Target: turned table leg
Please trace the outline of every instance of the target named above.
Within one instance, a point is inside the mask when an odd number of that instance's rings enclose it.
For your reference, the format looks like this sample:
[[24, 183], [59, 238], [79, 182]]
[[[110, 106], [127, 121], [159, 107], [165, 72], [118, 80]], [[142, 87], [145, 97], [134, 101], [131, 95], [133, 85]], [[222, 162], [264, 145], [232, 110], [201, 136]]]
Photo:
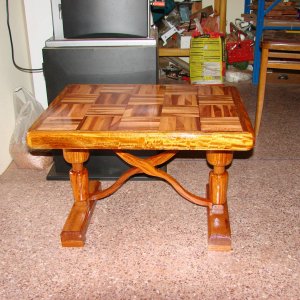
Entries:
[[89, 182], [87, 169], [82, 164], [89, 159], [89, 151], [65, 150], [63, 152], [64, 159], [68, 162], [72, 164], [72, 168], [69, 173], [71, 185], [73, 190], [74, 203], [72, 208], [66, 221], [61, 234], [61, 238], [62, 246], [69, 247], [80, 247], [84, 246], [85, 240], [85, 236], [92, 213], [95, 206], [96, 201], [89, 201], [89, 195], [97, 190], [100, 186], [100, 182], [93, 181]]
[[209, 175], [208, 193], [208, 197], [212, 202], [212, 208], [208, 207], [208, 250], [227, 251], [231, 250], [231, 235], [227, 203], [228, 172], [224, 168], [231, 163], [233, 156], [232, 152], [218, 151], [207, 151], [206, 155], [208, 163], [212, 165], [213, 169]]

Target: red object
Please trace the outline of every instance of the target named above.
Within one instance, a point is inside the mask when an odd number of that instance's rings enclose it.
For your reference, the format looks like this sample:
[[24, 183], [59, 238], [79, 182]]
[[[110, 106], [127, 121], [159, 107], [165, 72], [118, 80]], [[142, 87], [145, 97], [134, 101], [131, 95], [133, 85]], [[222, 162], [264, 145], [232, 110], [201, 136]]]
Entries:
[[154, 1], [152, 2], [152, 6], [163, 7], [165, 7], [165, 1], [164, 0], [162, 1]]
[[231, 63], [249, 61], [253, 60], [254, 56], [254, 49], [253, 44], [254, 46], [254, 41], [252, 40], [243, 40], [245, 41], [231, 42], [227, 42], [226, 44], [227, 58], [227, 62], [231, 64]]
[[[236, 27], [233, 23], [230, 23], [230, 32], [229, 38], [226, 42], [227, 61], [229, 64], [237, 62], [241, 62], [250, 61], [254, 59], [254, 41], [251, 39], [247, 39], [247, 34], [242, 31]], [[242, 36], [244, 37], [243, 41], [241, 37]]]

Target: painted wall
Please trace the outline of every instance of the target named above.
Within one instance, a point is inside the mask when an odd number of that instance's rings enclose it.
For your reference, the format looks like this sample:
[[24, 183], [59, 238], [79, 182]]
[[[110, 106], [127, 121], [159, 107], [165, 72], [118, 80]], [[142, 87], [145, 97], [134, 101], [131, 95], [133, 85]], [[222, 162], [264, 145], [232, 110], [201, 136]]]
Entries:
[[245, 13], [244, 12], [244, 0], [227, 0], [227, 33], [229, 30], [229, 24], [231, 20], [232, 22], [237, 18], [241, 18], [241, 14]]
[[[25, 17], [27, 25], [28, 40], [29, 46], [29, 51], [32, 64], [35, 68], [40, 68], [42, 65], [42, 49], [45, 45], [45, 41], [50, 38], [53, 34], [52, 25], [51, 8], [51, 4], [50, 0], [23, 0], [24, 4], [25, 13]], [[45, 107], [47, 107], [47, 99], [45, 83], [44, 78], [42, 73], [36, 73], [32, 75], [33, 79], [33, 86], [36, 99]]]
[[[236, 18], [240, 18], [242, 13], [244, 12], [244, 0], [227, 0], [227, 18], [226, 16], [227, 22], [227, 32], [229, 32], [229, 23], [234, 21]], [[209, 5], [214, 5], [214, 0], [203, 0], [202, 2], [202, 6], [205, 7]], [[224, 1], [226, 0], [222, 0]]]
[[[8, 32], [6, 24], [6, 11], [5, 0], [0, 0], [0, 40], [1, 42], [0, 51], [0, 129], [1, 144], [0, 151], [0, 174], [2, 174], [12, 161], [9, 152], [9, 144], [10, 138], [14, 129], [14, 124], [15, 120], [13, 102], [13, 91], [18, 87], [23, 87], [32, 91], [32, 78], [30, 74], [21, 72], [14, 68], [11, 58], [11, 51]], [[10, 19], [15, 51], [15, 57], [18, 64], [24, 67], [30, 67], [30, 62], [28, 50], [26, 26], [24, 17], [23, 0], [8, 1], [10, 2]]]

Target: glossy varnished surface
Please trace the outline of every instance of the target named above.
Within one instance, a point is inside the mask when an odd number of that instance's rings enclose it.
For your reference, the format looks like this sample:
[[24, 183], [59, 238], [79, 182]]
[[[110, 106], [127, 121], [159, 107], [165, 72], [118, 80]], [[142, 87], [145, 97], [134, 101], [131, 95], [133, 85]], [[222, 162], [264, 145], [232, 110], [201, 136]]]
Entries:
[[264, 34], [262, 43], [262, 47], [272, 49], [290, 51], [299, 51], [300, 49], [300, 34], [298, 33], [289, 32], [283, 31], [278, 31], [274, 30], [276, 31], [266, 31]]
[[38, 119], [29, 131], [27, 140], [30, 147], [35, 148], [64, 149], [129, 149], [190, 150], [194, 149], [205, 150], [247, 150], [253, 148], [253, 132], [250, 121], [241, 101], [237, 90], [233, 87], [210, 86], [174, 85], [100, 85], [77, 84], [67, 86], [64, 90], [51, 104], [44, 114]]
[[[61, 234], [62, 245], [69, 247], [80, 247], [84, 245], [86, 232], [96, 201], [103, 199], [115, 192], [133, 175], [143, 173], [166, 180], [182, 197], [191, 202], [208, 208], [208, 245], [211, 250], [227, 251], [231, 249], [231, 240], [227, 202], [228, 173], [225, 168], [231, 164], [233, 156], [232, 150], [247, 150], [252, 148], [254, 142], [252, 126], [237, 91], [234, 87], [212, 86], [170, 85], [77, 85], [67, 86], [33, 125], [28, 133], [27, 140], [30, 147], [35, 148], [63, 149], [63, 154], [66, 161], [71, 164], [70, 178], [74, 199], [74, 203]], [[206, 150], [207, 161], [213, 168], [209, 176], [207, 198], [195, 195], [184, 188], [174, 177], [155, 167], [172, 159], [178, 150], [194, 150]], [[88, 170], [83, 166], [89, 157], [89, 149], [111, 149], [132, 168], [124, 173], [117, 181], [108, 188], [101, 190], [98, 183], [89, 181]], [[169, 150], [152, 157], [140, 158], [123, 151], [127, 149], [142, 149]]]

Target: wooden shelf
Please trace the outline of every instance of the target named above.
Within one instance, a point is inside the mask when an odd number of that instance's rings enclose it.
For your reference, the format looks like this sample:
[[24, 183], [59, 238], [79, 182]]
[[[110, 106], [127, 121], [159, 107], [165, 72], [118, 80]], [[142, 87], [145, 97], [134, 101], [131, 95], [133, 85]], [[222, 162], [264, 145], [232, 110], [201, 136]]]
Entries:
[[172, 48], [159, 48], [158, 52], [160, 57], [178, 57], [189, 56], [190, 54], [190, 49]]
[[295, 27], [299, 27], [300, 25], [300, 21], [295, 19], [296, 20], [289, 20], [271, 19], [265, 19], [264, 22], [264, 26], [272, 26], [277, 27], [281, 26], [286, 27], [291, 27], [291, 28]]

